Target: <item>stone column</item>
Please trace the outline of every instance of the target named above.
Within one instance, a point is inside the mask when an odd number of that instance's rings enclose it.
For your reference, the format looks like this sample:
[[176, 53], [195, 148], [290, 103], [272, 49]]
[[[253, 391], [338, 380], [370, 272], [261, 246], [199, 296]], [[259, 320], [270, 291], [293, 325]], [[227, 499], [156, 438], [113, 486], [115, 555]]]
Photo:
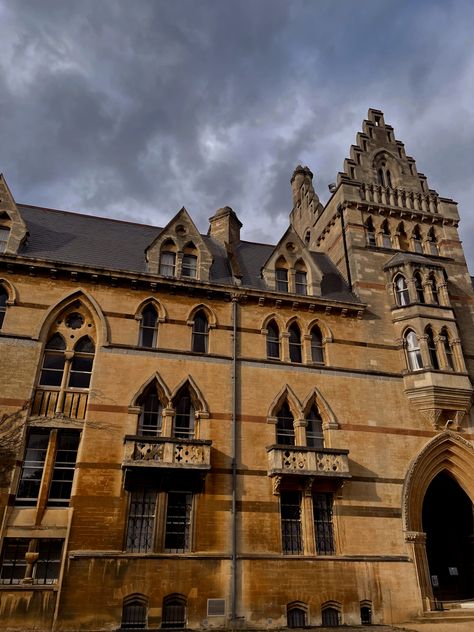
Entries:
[[448, 363], [446, 353], [445, 347], [444, 345], [446, 340], [445, 336], [440, 335], [433, 338], [436, 346], [436, 351], [441, 370], [452, 370]]
[[162, 437], [171, 437], [173, 429], [173, 420], [175, 413], [174, 408], [168, 407], [162, 409]]
[[301, 419], [294, 419], [295, 439], [295, 446], [306, 446], [306, 432], [307, 420], [301, 418]]
[[467, 373], [467, 369], [464, 358], [462, 350], [461, 341], [459, 338], [454, 338], [451, 342], [453, 353], [455, 366], [458, 371], [463, 373]]
[[431, 368], [431, 362], [428, 347], [428, 335], [423, 335], [419, 337], [420, 350], [423, 364], [423, 368]]
[[303, 537], [304, 535], [304, 553], [308, 555], [316, 555], [314, 520], [313, 517], [313, 510], [312, 489], [314, 478], [312, 477], [308, 477], [305, 483], [303, 492], [302, 509]]
[[289, 332], [282, 332], [281, 335], [281, 357], [282, 361], [287, 362], [291, 361], [290, 360], [289, 349], [289, 340], [290, 336]]
[[434, 604], [434, 599], [428, 562], [426, 551], [426, 534], [422, 532], [407, 531], [405, 534], [405, 540], [410, 551], [410, 555], [414, 562], [417, 573], [418, 583], [423, 604], [424, 611], [430, 611]]

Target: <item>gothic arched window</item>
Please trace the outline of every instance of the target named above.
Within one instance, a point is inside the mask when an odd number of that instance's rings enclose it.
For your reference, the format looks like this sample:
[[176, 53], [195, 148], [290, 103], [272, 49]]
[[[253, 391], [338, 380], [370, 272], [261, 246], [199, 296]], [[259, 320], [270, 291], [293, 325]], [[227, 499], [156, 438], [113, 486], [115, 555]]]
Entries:
[[323, 421], [316, 405], [313, 404], [306, 419], [307, 423], [306, 430], [306, 443], [308, 447], [323, 448], [324, 444]]
[[312, 362], [322, 364], [324, 364], [325, 360], [324, 355], [324, 347], [322, 334], [318, 326], [316, 324], [311, 330], [311, 352]]
[[272, 359], [280, 359], [280, 349], [279, 330], [278, 326], [274, 320], [271, 320], [267, 325], [266, 345], [267, 351], [267, 358]]
[[423, 368], [423, 364], [420, 347], [417, 335], [413, 330], [406, 331], [405, 337], [406, 349], [409, 369], [413, 371], [419, 370]]
[[300, 330], [297, 324], [293, 323], [289, 328], [289, 349], [290, 361], [296, 363], [302, 363], [302, 355], [301, 334]]
[[172, 240], [168, 240], [163, 244], [160, 256], [160, 261], [159, 274], [165, 276], [170, 277], [174, 277], [176, 274], [176, 247]]
[[295, 293], [299, 295], [307, 295], [307, 273], [306, 268], [303, 262], [301, 260], [295, 264]]
[[410, 301], [409, 296], [408, 288], [405, 277], [402, 275], [397, 275], [395, 279], [396, 302], [398, 306], [404, 306], [408, 305]]
[[419, 226], [417, 225], [416, 225], [413, 230], [412, 236], [413, 246], [414, 252], [422, 254], [423, 252], [422, 239]]
[[142, 595], [130, 595], [124, 599], [123, 604], [121, 626], [121, 630], [133, 629], [145, 629], [147, 626], [147, 609], [148, 603], [146, 598]]
[[455, 366], [453, 350], [451, 346], [451, 342], [449, 333], [447, 329], [443, 328], [441, 332], [441, 336], [443, 337], [443, 344], [446, 357], [447, 364], [449, 369], [455, 370]]
[[140, 412], [138, 424], [138, 434], [145, 436], [160, 436], [162, 431], [162, 406], [156, 384], [154, 381], [153, 383], [148, 386], [137, 402], [141, 409]]
[[191, 242], [183, 249], [183, 255], [181, 269], [181, 276], [189, 278], [197, 278], [197, 265], [198, 259], [196, 247]]
[[431, 290], [432, 298], [432, 302], [437, 305], [439, 304], [439, 296], [437, 282], [434, 274], [432, 272], [429, 277], [429, 281]]
[[192, 343], [191, 348], [193, 352], [204, 353], [208, 353], [208, 343], [209, 327], [207, 317], [203, 310], [200, 310], [194, 315], [192, 333]]
[[141, 316], [139, 338], [139, 346], [147, 348], [154, 348], [156, 345], [157, 332], [158, 318], [158, 314], [155, 308], [152, 304], [148, 304], [143, 308]]
[[419, 272], [415, 272], [414, 275], [414, 280], [415, 290], [417, 295], [417, 299], [420, 304], [424, 304], [425, 302], [424, 290], [421, 275]]
[[430, 363], [433, 369], [438, 370], [439, 368], [439, 362], [437, 353], [436, 344], [434, 340], [434, 336], [431, 327], [428, 327], [424, 330], [427, 337], [428, 354], [429, 352]]
[[186, 628], [186, 607], [187, 603], [186, 598], [182, 595], [174, 594], [166, 596], [163, 600], [162, 617], [161, 627], [167, 629], [182, 628]]
[[81, 388], [89, 388], [95, 352], [95, 346], [90, 337], [84, 335], [76, 344], [74, 348], [74, 354], [72, 359], [68, 383], [68, 387]]
[[58, 332], [50, 338], [46, 344], [43, 359], [43, 363], [39, 383], [42, 386], [53, 386], [60, 387], [62, 382], [65, 365], [65, 355], [66, 345], [63, 337]]
[[387, 220], [385, 220], [382, 224], [381, 228], [382, 232], [382, 246], [388, 248], [392, 248], [392, 245], [390, 229], [389, 224]]
[[182, 389], [175, 399], [174, 403], [175, 413], [173, 427], [173, 436], [177, 438], [193, 438], [195, 431], [195, 412], [190, 393], [188, 387]]
[[276, 416], [277, 417], [276, 434], [277, 444], [282, 445], [295, 445], [294, 418], [286, 401], [281, 407]]
[[365, 223], [365, 226], [367, 238], [367, 242], [369, 246], [376, 246], [375, 229], [373, 223], [372, 217], [368, 217], [368, 218]]
[[305, 608], [301, 607], [301, 605], [297, 605], [289, 604], [287, 607], [287, 624], [288, 628], [299, 628], [307, 626], [306, 617], [307, 613]]

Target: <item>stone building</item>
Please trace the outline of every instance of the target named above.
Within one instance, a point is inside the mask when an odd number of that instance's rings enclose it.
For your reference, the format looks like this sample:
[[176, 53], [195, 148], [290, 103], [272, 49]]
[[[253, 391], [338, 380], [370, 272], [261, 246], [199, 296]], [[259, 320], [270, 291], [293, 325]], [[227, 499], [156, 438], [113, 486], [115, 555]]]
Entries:
[[459, 217], [455, 203], [431, 190], [380, 111], [371, 109], [324, 207], [313, 189], [310, 168], [298, 166], [291, 179], [293, 206], [287, 231], [275, 246], [242, 241], [240, 220], [229, 206], [212, 215], [208, 232], [201, 235], [184, 207], [162, 228], [17, 204], [3, 179], [0, 183], [0, 303], [1, 506], [0, 615], [2, 630], [86, 631], [143, 628], [270, 628], [408, 621], [438, 607], [439, 602], [474, 598], [473, 555], [474, 439], [471, 409], [474, 363], [473, 290], [457, 229]]

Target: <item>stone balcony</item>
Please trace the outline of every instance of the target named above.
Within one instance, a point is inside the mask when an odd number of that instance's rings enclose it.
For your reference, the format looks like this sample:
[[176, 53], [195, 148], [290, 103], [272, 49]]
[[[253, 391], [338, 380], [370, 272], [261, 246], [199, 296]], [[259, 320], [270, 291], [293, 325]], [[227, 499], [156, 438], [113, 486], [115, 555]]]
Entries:
[[294, 475], [330, 478], [350, 478], [348, 456], [349, 450], [326, 448], [316, 448], [301, 446], [289, 446], [274, 445], [267, 447], [268, 459], [268, 476]]
[[48, 387], [38, 387], [35, 391], [32, 402], [31, 409], [31, 416], [47, 417], [54, 417], [58, 415], [73, 419], [83, 420], [85, 418], [89, 394], [87, 389], [71, 389], [61, 390], [60, 388]]
[[163, 468], [181, 470], [193, 470], [206, 471], [210, 470], [210, 450], [211, 440], [181, 439], [166, 437], [148, 437], [126, 436], [124, 440], [125, 445], [124, 458], [122, 464], [122, 468]]

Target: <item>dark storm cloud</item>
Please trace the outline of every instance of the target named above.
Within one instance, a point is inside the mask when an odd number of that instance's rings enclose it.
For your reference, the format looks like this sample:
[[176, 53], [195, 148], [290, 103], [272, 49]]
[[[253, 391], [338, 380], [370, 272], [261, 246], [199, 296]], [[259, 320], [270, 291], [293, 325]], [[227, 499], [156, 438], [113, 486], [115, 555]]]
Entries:
[[234, 207], [244, 223], [244, 237], [276, 241], [286, 226], [290, 204], [289, 178], [298, 161], [309, 165], [316, 174], [315, 183], [322, 200], [327, 198], [327, 184], [335, 180], [369, 106], [381, 108], [432, 187], [462, 203], [465, 245], [474, 254], [473, 219], [469, 214], [472, 184], [474, 46], [470, 31], [474, 10], [471, 2], [370, 0], [364, 2], [283, 0], [198, 1], [190, 0], [87, 1], [76, 3], [54, 0], [0, 2], [0, 34], [3, 46], [0, 61], [0, 164], [18, 201], [164, 224], [184, 204], [204, 231], [212, 211], [226, 203]]

